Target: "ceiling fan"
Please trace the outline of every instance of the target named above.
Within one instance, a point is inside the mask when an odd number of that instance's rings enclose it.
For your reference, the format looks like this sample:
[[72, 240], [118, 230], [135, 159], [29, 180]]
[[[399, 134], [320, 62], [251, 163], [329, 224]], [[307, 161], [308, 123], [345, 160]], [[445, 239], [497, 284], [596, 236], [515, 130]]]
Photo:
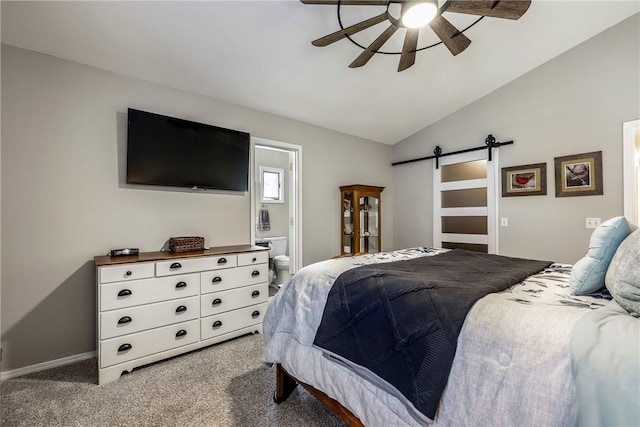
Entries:
[[[420, 50], [417, 46], [420, 29], [428, 25], [441, 41], [454, 56], [464, 51], [472, 41], [462, 33], [484, 17], [489, 17], [518, 20], [528, 9], [532, 0], [365, 0], [300, 0], [303, 4], [320, 5], [335, 5], [338, 9], [338, 19], [341, 29], [311, 42], [315, 46], [323, 47], [346, 38], [364, 50], [348, 67], [353, 68], [364, 66], [376, 53], [385, 53], [379, 51], [397, 30], [402, 29], [406, 31], [398, 68], [398, 72], [405, 70], [414, 65], [416, 52]], [[340, 6], [386, 6], [386, 12], [344, 28], [340, 18]], [[362, 46], [354, 41], [350, 36], [385, 21], [391, 24], [367, 47]], [[475, 22], [463, 30], [459, 30], [442, 15], [446, 12], [481, 16]]]

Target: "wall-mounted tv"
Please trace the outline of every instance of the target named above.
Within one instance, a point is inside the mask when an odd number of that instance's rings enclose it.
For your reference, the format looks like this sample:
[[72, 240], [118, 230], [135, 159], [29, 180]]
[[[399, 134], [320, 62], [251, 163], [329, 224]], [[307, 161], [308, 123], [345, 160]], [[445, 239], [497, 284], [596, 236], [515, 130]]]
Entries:
[[127, 167], [126, 183], [133, 184], [156, 185], [236, 191], [248, 191], [250, 137], [248, 133], [161, 115], [129, 108], [128, 112]]

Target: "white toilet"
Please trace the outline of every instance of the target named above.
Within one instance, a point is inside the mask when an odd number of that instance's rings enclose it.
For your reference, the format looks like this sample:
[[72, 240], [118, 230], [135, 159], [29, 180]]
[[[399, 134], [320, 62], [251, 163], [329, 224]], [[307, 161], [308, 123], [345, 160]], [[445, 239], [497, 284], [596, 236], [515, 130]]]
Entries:
[[270, 261], [270, 266], [274, 271], [274, 282], [278, 287], [284, 284], [290, 279], [290, 267], [289, 258], [287, 255], [287, 239], [286, 235], [281, 237], [266, 237], [260, 240], [268, 241], [270, 249], [269, 253]]

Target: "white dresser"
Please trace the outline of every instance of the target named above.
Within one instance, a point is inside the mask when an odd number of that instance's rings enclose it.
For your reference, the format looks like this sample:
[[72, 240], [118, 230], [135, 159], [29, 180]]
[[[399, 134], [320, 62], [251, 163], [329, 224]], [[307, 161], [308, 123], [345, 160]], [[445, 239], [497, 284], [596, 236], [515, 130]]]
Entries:
[[263, 247], [245, 245], [213, 248], [203, 251], [185, 253], [155, 252], [123, 257], [98, 256], [94, 258], [97, 269], [97, 337], [98, 385], [111, 382], [119, 378], [122, 373], [137, 367], [249, 333], [262, 332], [262, 321], [268, 302], [268, 250]]

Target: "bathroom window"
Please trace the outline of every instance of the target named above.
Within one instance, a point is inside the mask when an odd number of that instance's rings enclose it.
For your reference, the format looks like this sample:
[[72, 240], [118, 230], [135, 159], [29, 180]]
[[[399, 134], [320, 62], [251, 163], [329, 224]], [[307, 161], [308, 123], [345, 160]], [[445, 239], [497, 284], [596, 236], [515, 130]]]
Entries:
[[261, 203], [284, 203], [284, 183], [283, 185], [284, 169], [262, 166], [261, 165], [260, 170], [262, 197]]

